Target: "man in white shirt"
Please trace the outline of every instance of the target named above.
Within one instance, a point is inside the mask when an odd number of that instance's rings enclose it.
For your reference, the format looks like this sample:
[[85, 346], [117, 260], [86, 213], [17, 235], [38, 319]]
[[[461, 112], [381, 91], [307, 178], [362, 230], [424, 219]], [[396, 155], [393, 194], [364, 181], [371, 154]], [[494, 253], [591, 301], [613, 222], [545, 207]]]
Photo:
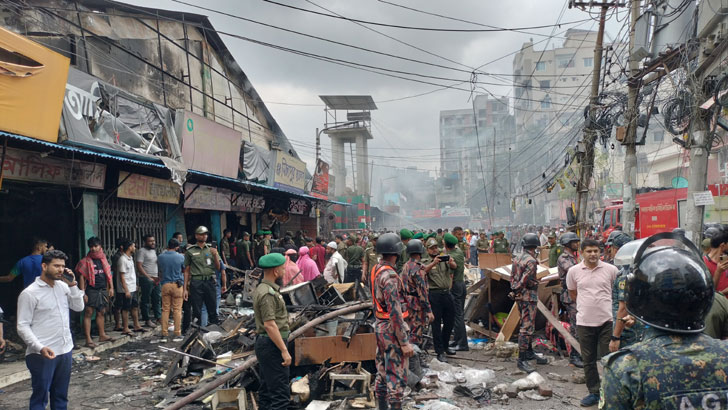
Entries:
[[[67, 256], [59, 250], [45, 252], [42, 258], [42, 274], [19, 295], [18, 304], [17, 332], [27, 345], [26, 354], [26, 364], [31, 374], [32, 393], [29, 406], [30, 410], [45, 410], [50, 394], [51, 410], [66, 410], [68, 402], [68, 390], [71, 372], [73, 341], [69, 325], [69, 308], [76, 312], [84, 311], [83, 292], [78, 289], [73, 272], [65, 266]], [[64, 271], [70, 279], [64, 277]]]
[[478, 258], [477, 241], [479, 240], [479, 236], [477, 232], [473, 230], [473, 234], [471, 236], [469, 244], [470, 250], [470, 258], [469, 263], [472, 265], [477, 266], [478, 264]]
[[121, 246], [122, 252], [118, 260], [116, 271], [120, 278], [120, 287], [117, 291], [117, 298], [121, 298], [120, 306], [122, 314], [122, 333], [130, 336], [134, 336], [129, 326], [129, 312], [131, 312], [134, 327], [133, 331], [140, 332], [143, 330], [139, 322], [139, 314], [137, 292], [137, 278], [134, 264], [133, 255], [136, 250], [136, 245], [134, 241], [126, 240]]
[[[143, 238], [143, 246], [137, 249], [135, 256], [136, 264], [136, 270], [141, 290], [139, 308], [141, 312], [141, 320], [144, 321], [146, 327], [154, 327], [161, 317], [161, 292], [160, 279], [158, 273], [158, 256], [156, 252], [156, 240], [153, 235], [147, 234]], [[154, 318], [154, 323], [150, 318], [150, 307], [153, 312]]]
[[324, 269], [324, 278], [330, 283], [340, 283], [343, 281], [345, 273], [347, 267], [347, 263], [337, 249], [337, 243], [333, 241], [327, 244], [326, 252], [330, 257]]

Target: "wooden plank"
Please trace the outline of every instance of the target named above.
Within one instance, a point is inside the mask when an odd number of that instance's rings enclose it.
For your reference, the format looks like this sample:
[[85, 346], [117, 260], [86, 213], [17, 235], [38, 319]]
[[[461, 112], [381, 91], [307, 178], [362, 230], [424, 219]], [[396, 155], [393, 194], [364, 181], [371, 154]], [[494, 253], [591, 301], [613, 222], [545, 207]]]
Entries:
[[347, 342], [343, 341], [341, 336], [305, 337], [295, 339], [294, 343], [295, 351], [295, 365], [300, 365], [321, 364], [325, 361], [330, 359], [331, 363], [366, 361], [375, 359], [376, 351], [376, 339], [374, 333], [366, 333], [362, 334], [357, 334], [352, 337], [348, 347]]
[[479, 312], [481, 307], [487, 304], [488, 300], [488, 293], [485, 291], [489, 289], [482, 289], [475, 300], [475, 302], [465, 316], [468, 321], [472, 321]]
[[478, 258], [478, 267], [482, 269], [494, 269], [502, 266], [512, 264], [512, 259], [510, 254], [486, 253], [479, 253]]
[[520, 313], [518, 308], [517, 303], [513, 303], [513, 305], [496, 339], [496, 341], [508, 341], [511, 337], [517, 326], [520, 321]]
[[538, 301], [537, 307], [540, 312], [544, 315], [549, 322], [565, 339], [580, 355], [581, 351], [580, 345], [576, 339], [562, 326], [560, 321], [555, 317], [541, 301]]
[[468, 286], [467, 293], [471, 293], [475, 291], [480, 288], [486, 284], [488, 277], [487, 279], [487, 276], [485, 277], [469, 287]]
[[497, 338], [498, 334], [490, 330], [486, 329], [478, 324], [473, 322], [470, 322], [466, 324], [472, 329], [477, 332], [486, 336], [494, 340]]

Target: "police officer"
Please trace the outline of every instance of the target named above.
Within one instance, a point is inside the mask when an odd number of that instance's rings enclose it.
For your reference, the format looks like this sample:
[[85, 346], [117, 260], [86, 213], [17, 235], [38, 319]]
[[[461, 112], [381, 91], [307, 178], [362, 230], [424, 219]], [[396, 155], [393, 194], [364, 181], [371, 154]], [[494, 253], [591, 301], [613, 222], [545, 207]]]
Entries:
[[557, 267], [558, 259], [560, 255], [563, 251], [563, 247], [557, 242], [555, 233], [551, 232], [548, 236], [549, 250], [549, 255], [548, 262], [549, 268]]
[[532, 348], [532, 340], [535, 329], [534, 323], [538, 299], [537, 260], [535, 256], [536, 248], [540, 246], [540, 240], [536, 234], [528, 233], [523, 236], [522, 241], [523, 252], [513, 261], [511, 273], [511, 289], [521, 315], [521, 326], [518, 339], [519, 355], [516, 366], [523, 371], [529, 373], [536, 371], [527, 361], [536, 359], [537, 364], [548, 364], [547, 359], [535, 355]]
[[[573, 266], [577, 264], [577, 253], [580, 241], [578, 236], [572, 232], [566, 232], [559, 237], [559, 242], [563, 249], [557, 260], [557, 265], [559, 277], [562, 287], [560, 298], [562, 308], [566, 312], [570, 326], [570, 333], [576, 340], [577, 334], [576, 316], [577, 316], [576, 304], [572, 299], [568, 291], [566, 280], [566, 276], [569, 269]], [[580, 355], [576, 350], [572, 348], [570, 358], [570, 363], [576, 367], [583, 368], [583, 362]]]
[[[629, 313], [648, 327], [642, 341], [603, 358], [605, 364], [599, 404], [599, 409], [668, 408], [694, 409], [725, 408], [728, 404], [726, 374], [728, 374], [728, 362], [722, 359], [728, 356], [728, 345], [723, 341], [713, 339], [701, 333], [705, 326], [704, 319], [712, 304], [714, 292], [711, 274], [702, 261], [697, 248], [687, 240], [670, 233], [656, 234], [645, 241], [637, 252], [626, 280], [626, 305]], [[679, 239], [689, 250], [672, 247], [663, 247], [647, 252], [643, 252], [658, 239]]]
[[507, 239], [505, 239], [503, 230], [496, 233], [497, 236], [493, 243], [494, 253], [510, 253], [510, 245]]
[[[404, 265], [402, 277], [409, 315], [407, 321], [410, 328], [410, 343], [422, 347], [424, 328], [435, 319], [429, 302], [429, 296], [427, 280], [427, 275], [421, 262], [422, 255], [425, 254], [425, 248], [421, 241], [417, 239], [412, 239], [407, 245], [406, 249], [409, 259]], [[421, 372], [416, 372], [421, 367], [427, 367], [423, 355], [419, 353], [418, 360], [414, 358], [410, 362], [410, 369], [412, 369], [421, 376]]]
[[434, 349], [438, 360], [442, 362], [448, 362], [444, 354], [453, 355], [457, 353], [448, 346], [449, 340], [452, 332], [455, 313], [454, 301], [450, 292], [454, 273], [457, 266], [454, 260], [447, 255], [448, 260], [440, 256], [439, 245], [436, 238], [428, 239], [426, 244], [428, 256], [425, 267], [425, 271], [427, 275], [430, 306], [433, 312], [432, 331]]
[[617, 251], [613, 249], [613, 243], [615, 238], [624, 233], [620, 230], [613, 230], [610, 234], [605, 242], [605, 252], [604, 261], [608, 263], [613, 264], [614, 257]]
[[484, 253], [488, 253], [490, 245], [488, 238], [488, 236], [485, 232], [481, 232], [476, 243], [477, 254]]
[[289, 367], [291, 363], [291, 356], [287, 347], [287, 341], [290, 331], [287, 312], [284, 300], [279, 291], [285, 272], [285, 257], [278, 253], [271, 253], [261, 257], [257, 265], [264, 270], [264, 276], [253, 295], [253, 305], [257, 336], [255, 343], [255, 353], [258, 360], [261, 375], [259, 393], [259, 405], [260, 409], [284, 410], [288, 407], [290, 395], [289, 388]]
[[[641, 339], [644, 327], [640, 322], [635, 322], [633, 318], [628, 315], [626, 304], [626, 279], [629, 272], [629, 265], [625, 266], [616, 266], [620, 269], [619, 275], [614, 282], [612, 293], [612, 307], [614, 322], [611, 339], [609, 345], [610, 352], [615, 352], [620, 348], [624, 348], [637, 342]], [[618, 235], [612, 239], [610, 248], [611, 254], [610, 258], [614, 264], [615, 257], [620, 248], [630, 242], [633, 239], [628, 235], [619, 231]]]
[[404, 264], [407, 260], [406, 248], [405, 248], [409, 241], [413, 238], [414, 234], [410, 230], [406, 229], [402, 229], [400, 232], [400, 239], [404, 246], [402, 248], [401, 254], [396, 263], [396, 271], [401, 274]]
[[469, 351], [464, 315], [464, 308], [467, 289], [464, 279], [464, 270], [466, 257], [461, 248], [455, 244], [466, 243], [451, 234], [445, 234], [444, 238], [447, 255], [455, 262], [455, 266], [452, 279], [451, 293], [454, 303], [455, 315], [453, 325], [453, 342], [448, 345], [455, 351]]
[[[216, 301], [217, 297], [216, 282], [216, 271], [221, 270], [221, 262], [217, 250], [206, 243], [209, 231], [205, 226], [199, 226], [195, 231], [196, 243], [187, 249], [184, 256], [184, 264], [185, 286], [184, 299], [189, 300], [192, 308], [193, 317], [200, 321], [202, 304], [205, 304], [208, 315], [208, 323], [213, 324], [218, 324]], [[221, 287], [222, 291], [226, 291], [225, 278], [223, 274]]]
[[376, 319], [375, 326], [375, 332], [377, 344], [376, 359], [377, 374], [375, 382], [375, 390], [378, 400], [379, 409], [401, 409], [406, 383], [408, 364], [408, 358], [414, 354], [414, 350], [409, 340], [409, 329], [406, 320], [409, 315], [405, 300], [402, 280], [394, 269], [398, 259], [402, 252], [406, 250], [398, 236], [392, 232], [380, 236], [376, 246], [376, 252], [383, 256], [373, 271], [371, 276], [373, 308]]

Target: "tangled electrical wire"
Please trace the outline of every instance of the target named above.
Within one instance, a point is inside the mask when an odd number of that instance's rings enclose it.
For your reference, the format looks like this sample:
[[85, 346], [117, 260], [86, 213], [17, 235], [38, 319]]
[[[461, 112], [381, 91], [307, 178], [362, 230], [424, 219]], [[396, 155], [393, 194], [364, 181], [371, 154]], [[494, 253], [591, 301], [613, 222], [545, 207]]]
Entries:
[[667, 131], [674, 135], [679, 136], [684, 134], [689, 128], [694, 107], [694, 100], [692, 94], [688, 91], [684, 89], [677, 91], [676, 95], [665, 103], [662, 108], [662, 113], [664, 120], [664, 124]]

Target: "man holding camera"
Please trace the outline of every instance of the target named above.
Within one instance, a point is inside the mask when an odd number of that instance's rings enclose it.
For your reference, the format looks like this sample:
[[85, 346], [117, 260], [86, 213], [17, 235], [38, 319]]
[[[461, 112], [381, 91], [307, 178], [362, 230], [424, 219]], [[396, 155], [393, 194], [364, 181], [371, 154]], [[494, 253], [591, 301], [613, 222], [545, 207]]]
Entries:
[[[440, 362], [447, 362], [445, 354], [454, 355], [455, 351], [448, 346], [449, 341], [453, 327], [455, 312], [454, 300], [450, 292], [455, 270], [457, 266], [454, 259], [447, 255], [439, 255], [440, 252], [436, 238], [430, 238], [426, 244], [429, 257], [426, 262], [422, 262], [427, 275], [429, 292], [429, 300], [434, 318], [431, 324], [432, 328], [433, 342], [437, 358]], [[447, 234], [445, 236], [451, 237], [453, 235]]]

